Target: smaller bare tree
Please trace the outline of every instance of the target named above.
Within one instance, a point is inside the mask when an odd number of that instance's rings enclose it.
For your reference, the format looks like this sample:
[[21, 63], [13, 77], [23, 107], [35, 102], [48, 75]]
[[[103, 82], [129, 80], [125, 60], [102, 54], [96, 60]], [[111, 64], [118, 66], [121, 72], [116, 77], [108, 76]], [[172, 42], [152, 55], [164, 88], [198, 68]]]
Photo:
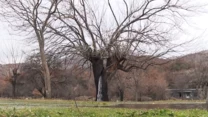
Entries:
[[[50, 17], [56, 12], [58, 4], [61, 0], [11, 0], [7, 0], [5, 1], [0, 1], [1, 10], [0, 8], [1, 15], [6, 19], [6, 21], [9, 23], [18, 31], [24, 34], [25, 35], [29, 35], [30, 37], [28, 38], [33, 39], [32, 42], [37, 42], [41, 58], [42, 68], [43, 73], [44, 77], [45, 88], [46, 96], [47, 98], [51, 98], [51, 80], [49, 68], [47, 63], [47, 59], [45, 54], [46, 48], [45, 50], [46, 40], [52, 38], [51, 35], [47, 35], [47, 31], [48, 31], [47, 25], [48, 25], [53, 22], [52, 18]], [[31, 35], [35, 35], [34, 37], [32, 36], [31, 38]]]
[[[4, 75], [4, 80], [9, 82], [9, 84], [10, 82], [12, 86], [12, 90], [13, 98], [17, 97], [16, 96], [16, 90], [17, 80], [20, 74], [21, 66], [22, 59], [23, 57], [23, 53], [19, 54], [18, 49], [15, 49], [13, 45], [10, 50], [7, 51], [10, 53], [6, 53], [6, 51], [4, 54], [6, 58], [6, 60], [3, 60], [2, 59], [2, 63], [0, 67], [1, 67], [0, 71], [2, 75], [3, 77]], [[7, 62], [5, 64], [3, 61]]]

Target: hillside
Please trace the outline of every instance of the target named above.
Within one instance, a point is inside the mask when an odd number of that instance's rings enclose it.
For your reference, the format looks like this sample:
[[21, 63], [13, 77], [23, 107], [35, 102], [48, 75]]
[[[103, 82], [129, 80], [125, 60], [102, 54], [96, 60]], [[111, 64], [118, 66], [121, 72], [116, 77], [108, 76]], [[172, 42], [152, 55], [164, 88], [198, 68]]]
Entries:
[[177, 58], [172, 60], [167, 66], [168, 70], [168, 76], [166, 77], [169, 84], [169, 88], [183, 89], [186, 88], [199, 88], [199, 87], [203, 89], [207, 81], [208, 77], [208, 51], [202, 51], [196, 53], [190, 54], [183, 56]]

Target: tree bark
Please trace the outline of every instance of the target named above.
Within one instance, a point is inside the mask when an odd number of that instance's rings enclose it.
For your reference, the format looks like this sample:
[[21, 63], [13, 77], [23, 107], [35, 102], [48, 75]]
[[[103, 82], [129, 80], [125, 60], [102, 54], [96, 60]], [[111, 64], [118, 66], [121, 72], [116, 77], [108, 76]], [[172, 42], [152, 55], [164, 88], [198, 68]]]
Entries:
[[135, 84], [136, 82], [135, 87], [135, 101], [138, 101], [138, 83], [136, 81]]
[[97, 97], [97, 101], [102, 101], [102, 96], [103, 98], [102, 91], [102, 77], [99, 77], [98, 82], [98, 94], [96, 95]]
[[[99, 58], [93, 58], [91, 62], [92, 62], [93, 72], [94, 76], [94, 80], [96, 89], [96, 101], [109, 101], [108, 92], [108, 88], [107, 79], [108, 75], [107, 74], [106, 69], [103, 65], [103, 60]], [[99, 81], [100, 83], [101, 86], [99, 86]]]
[[40, 53], [42, 64], [44, 77], [45, 82], [44, 80], [45, 86], [45, 92], [46, 98], [51, 98], [51, 79], [48, 65], [46, 59], [44, 47], [43, 45], [42, 47], [40, 43]]
[[13, 89], [12, 88], [13, 98], [16, 98], [16, 84], [18, 75], [17, 70], [16, 68], [12, 70], [12, 75], [13, 73], [12, 80], [12, 87]]
[[206, 86], [206, 108], [208, 111], [208, 89], [207, 91], [208, 86]]
[[138, 92], [135, 92], [135, 101], [138, 101]]
[[16, 96], [16, 81], [13, 81], [12, 84], [12, 90], [13, 98], [17, 97]]
[[120, 102], [121, 101], [123, 101], [124, 97], [124, 92], [121, 88], [119, 91]]

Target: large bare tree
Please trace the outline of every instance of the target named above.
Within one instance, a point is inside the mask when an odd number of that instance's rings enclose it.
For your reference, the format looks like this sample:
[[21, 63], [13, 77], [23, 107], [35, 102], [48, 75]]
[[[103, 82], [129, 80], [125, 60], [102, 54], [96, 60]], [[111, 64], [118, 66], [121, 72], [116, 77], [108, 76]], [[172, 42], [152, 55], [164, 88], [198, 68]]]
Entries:
[[51, 97], [51, 81], [50, 74], [46, 59], [45, 53], [45, 49], [46, 39], [49, 38], [47, 34], [47, 29], [48, 31], [47, 25], [48, 25], [53, 22], [52, 21], [51, 16], [56, 12], [57, 8], [57, 6], [60, 0], [10, 0], [4, 0], [0, 1], [1, 9], [1, 15], [5, 18], [7, 22], [11, 24], [15, 30], [20, 32], [27, 36], [29, 35], [29, 39], [30, 38], [34, 39], [32, 41], [36, 40], [38, 42], [42, 65], [42, 72], [44, 75], [45, 89], [46, 93], [46, 97], [49, 98]]
[[96, 100], [108, 101], [108, 81], [116, 72], [119, 69], [127, 72], [133, 69], [145, 69], [149, 66], [155, 64], [162, 64], [159, 62], [155, 62], [154, 59], [162, 56], [172, 51], [177, 46], [171, 43], [177, 30], [181, 30], [182, 21], [185, 21], [184, 15], [195, 9], [191, 6], [191, 1], [171, 0], [124, 0], [117, 0], [113, 1], [107, 0], [100, 1], [90, 0], [23, 0], [7, 0], [5, 1], [1, 1], [2, 7], [2, 15], [6, 17], [7, 20], [19, 30], [30, 33], [28, 34], [34, 33], [39, 45], [39, 47], [43, 69], [47, 97], [51, 96], [50, 76], [45, 54], [45, 49], [46, 39], [50, 39], [51, 44], [56, 46], [52, 48], [65, 53], [64, 55], [75, 55], [81, 57], [92, 64], [96, 89]]
[[133, 69], [145, 69], [149, 66], [155, 64], [160, 64], [162, 63], [153, 61], [154, 59], [162, 56], [174, 50], [177, 45], [171, 43], [174, 38], [173, 34], [182, 29], [181, 26], [183, 21], [185, 21], [185, 15], [195, 9], [191, 6], [191, 1], [171, 0], [118, 0], [114, 1], [106, 0], [101, 1], [89, 0], [64, 0], [54, 15], [55, 24], [47, 25], [50, 27], [52, 35], [56, 37], [52, 44], [53, 44], [63, 52], [70, 55], [77, 55], [88, 61], [92, 64], [96, 89], [96, 100], [108, 101], [108, 81], [115, 73], [119, 69], [127, 72]]

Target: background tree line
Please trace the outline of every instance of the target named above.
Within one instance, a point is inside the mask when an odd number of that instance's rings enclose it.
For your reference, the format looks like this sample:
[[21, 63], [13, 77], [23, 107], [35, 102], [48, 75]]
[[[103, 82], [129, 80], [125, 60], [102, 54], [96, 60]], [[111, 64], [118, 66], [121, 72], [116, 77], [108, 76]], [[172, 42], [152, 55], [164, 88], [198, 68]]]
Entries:
[[[52, 94], [52, 98], [72, 99], [76, 98], [81, 99], [93, 100], [96, 94], [95, 93], [93, 77], [93, 74], [90, 67], [85, 65], [86, 66], [80, 66], [80, 60], [73, 61], [58, 57], [59, 54], [56, 55], [49, 53], [47, 55], [47, 61], [49, 66], [51, 78]], [[137, 101], [146, 100], [147, 98], [156, 100], [165, 99], [165, 91], [167, 87], [167, 83], [165, 79], [165, 74], [158, 70], [160, 69], [156, 67], [147, 71], [139, 70], [141, 71], [136, 70], [128, 73], [122, 71], [118, 71], [115, 76], [110, 79], [109, 88], [109, 96], [111, 100], [135, 100]], [[1, 88], [0, 93], [1, 97], [7, 97], [22, 98], [26, 97], [37, 98], [46, 97], [45, 90], [43, 75], [41, 69], [41, 62], [39, 54], [34, 54], [27, 57], [26, 61], [22, 63], [18, 63], [18, 74], [15, 85], [12, 83], [13, 75], [8, 75], [11, 71], [9, 70], [17, 69], [17, 65], [13, 64], [5, 64], [1, 66]]]
[[[163, 65], [150, 67], [146, 70], [134, 70], [130, 72], [124, 72], [120, 70], [116, 72], [114, 76], [109, 81], [109, 98], [112, 100], [125, 100], [140, 101], [157, 100], [172, 99], [168, 93], [166, 89], [198, 89], [202, 92], [199, 92], [198, 97], [200, 99], [205, 99], [207, 90], [206, 88], [207, 82], [207, 72], [208, 68], [206, 64], [202, 65], [202, 60], [204, 64], [205, 63], [208, 55], [205, 51], [180, 57], [173, 59], [158, 59], [158, 61], [169, 61], [168, 63]], [[47, 55], [51, 78], [52, 94], [52, 98], [70, 99], [87, 100], [95, 100], [95, 93], [93, 75], [90, 65], [83, 66], [81, 59], [76, 59], [76, 61], [72, 61], [66, 58], [62, 58], [57, 54], [48, 53]], [[1, 65], [1, 73], [0, 82], [1, 86], [0, 91], [0, 97], [19, 98], [26, 98], [24, 97], [39, 98], [46, 97], [45, 90], [43, 75], [41, 71], [40, 55], [36, 53], [28, 56], [25, 62], [17, 64], [7, 64]], [[10, 73], [17, 68], [18, 67], [18, 75], [16, 79], [16, 84], [13, 84], [12, 77]]]

